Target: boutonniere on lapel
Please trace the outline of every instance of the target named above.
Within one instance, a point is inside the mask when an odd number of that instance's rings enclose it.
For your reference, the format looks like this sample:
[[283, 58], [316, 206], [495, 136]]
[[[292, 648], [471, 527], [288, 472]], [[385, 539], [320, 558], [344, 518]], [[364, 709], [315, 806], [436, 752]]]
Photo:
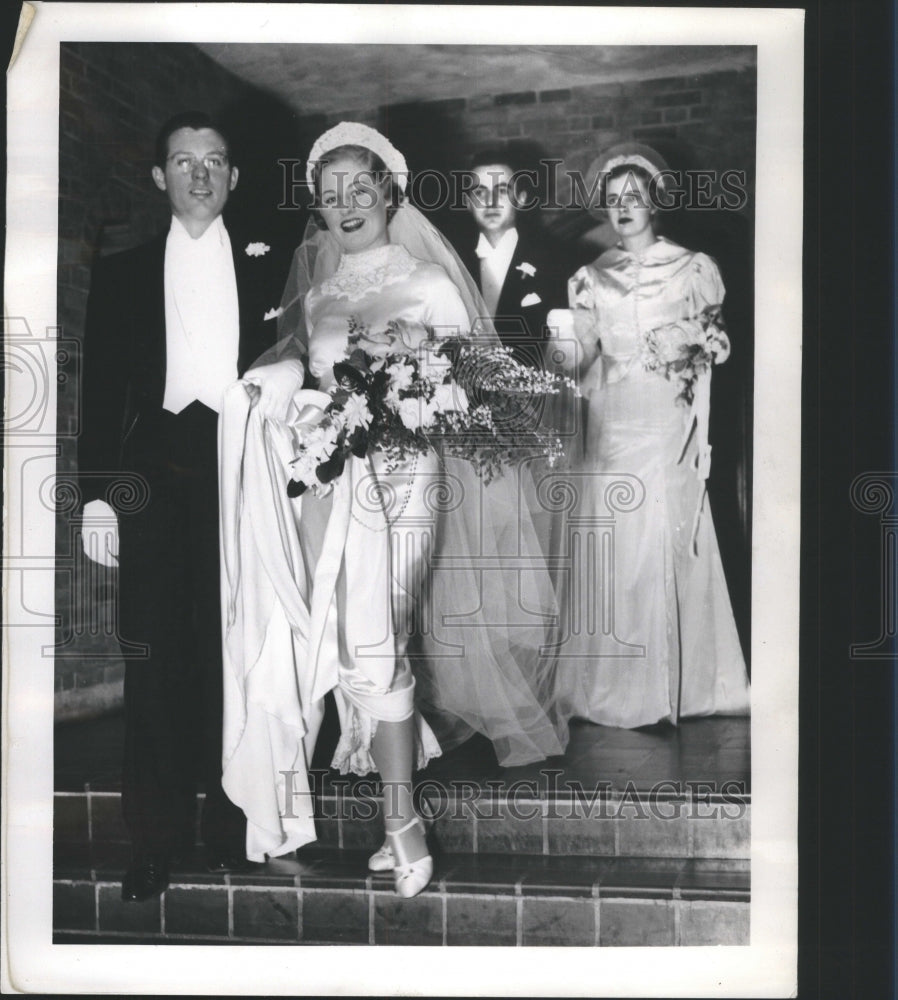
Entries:
[[536, 272], [536, 268], [531, 264], [527, 262], [523, 262], [516, 266], [516, 270], [521, 272], [522, 276], [531, 278], [535, 276]]
[[245, 251], [246, 254], [251, 257], [261, 257], [268, 253], [271, 249], [271, 247], [263, 242], [251, 242], [246, 246]]
[[273, 319], [277, 319], [284, 313], [284, 309], [280, 307], [269, 309], [264, 315], [263, 322]]

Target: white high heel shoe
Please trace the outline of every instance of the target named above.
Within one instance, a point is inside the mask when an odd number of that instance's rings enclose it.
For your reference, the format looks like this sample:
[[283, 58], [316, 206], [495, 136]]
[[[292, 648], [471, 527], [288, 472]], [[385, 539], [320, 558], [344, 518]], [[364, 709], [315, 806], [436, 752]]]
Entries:
[[430, 881], [433, 873], [433, 858], [429, 853], [422, 858], [409, 862], [400, 838], [403, 833], [409, 830], [417, 823], [424, 832], [424, 828], [419, 817], [415, 816], [411, 821], [397, 831], [387, 833], [387, 837], [392, 841], [392, 853], [394, 860], [394, 883], [397, 894], [404, 898], [410, 898], [420, 893]]
[[[369, 857], [367, 865], [368, 869], [373, 872], [386, 872], [395, 870], [396, 863], [393, 851], [388, 840], [387, 840]], [[434, 821], [430, 805], [424, 800], [419, 804], [422, 814], [421, 818], [427, 829]]]
[[395, 866], [395, 860], [392, 849], [386, 840], [383, 845], [368, 858], [368, 869], [373, 872], [385, 872], [394, 870]]

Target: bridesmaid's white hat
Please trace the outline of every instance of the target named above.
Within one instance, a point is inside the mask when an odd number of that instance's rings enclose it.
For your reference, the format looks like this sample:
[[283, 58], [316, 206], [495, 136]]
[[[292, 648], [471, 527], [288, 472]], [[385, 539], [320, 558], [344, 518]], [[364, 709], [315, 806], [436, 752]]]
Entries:
[[[603, 152], [590, 165], [586, 174], [587, 189], [591, 191], [596, 182], [601, 182], [596, 191], [599, 196], [607, 176], [620, 166], [633, 166], [643, 169], [652, 177], [656, 179], [657, 188], [663, 192], [667, 189], [669, 168], [667, 163], [661, 154], [648, 145], [629, 141], [616, 144]], [[590, 213], [604, 217], [604, 210], [598, 203], [585, 206]]]

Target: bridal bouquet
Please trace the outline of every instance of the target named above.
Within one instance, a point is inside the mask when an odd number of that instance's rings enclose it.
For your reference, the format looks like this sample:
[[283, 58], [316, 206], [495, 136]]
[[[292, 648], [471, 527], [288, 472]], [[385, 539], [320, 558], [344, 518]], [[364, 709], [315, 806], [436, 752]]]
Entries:
[[332, 367], [336, 381], [328, 393], [317, 393], [319, 405], [306, 407], [292, 426], [295, 446], [287, 492], [293, 498], [311, 489], [318, 496], [330, 491], [350, 456], [362, 457], [375, 450], [385, 454], [390, 471], [412, 456], [436, 449], [441, 453], [470, 461], [485, 483], [501, 473], [504, 466], [522, 457], [544, 456], [551, 465], [563, 454], [560, 438], [538, 426], [538, 408], [532, 404], [541, 396], [557, 394], [564, 385], [578, 391], [570, 379], [516, 362], [508, 348], [481, 346], [467, 338], [436, 339], [430, 327], [392, 320], [384, 331], [373, 332], [357, 320], [351, 319], [346, 357]]
[[643, 364], [646, 370], [661, 372], [670, 381], [676, 382], [679, 386], [677, 401], [691, 406], [693, 400], [695, 383], [701, 373], [726, 360], [729, 355], [730, 345], [718, 306], [708, 306], [696, 319], [686, 319], [661, 326], [648, 332], [644, 337]]

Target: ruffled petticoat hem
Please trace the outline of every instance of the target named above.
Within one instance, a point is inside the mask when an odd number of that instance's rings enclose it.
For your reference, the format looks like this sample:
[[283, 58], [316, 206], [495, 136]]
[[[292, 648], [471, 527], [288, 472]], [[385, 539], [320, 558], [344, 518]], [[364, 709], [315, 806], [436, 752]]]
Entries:
[[[359, 775], [365, 775], [378, 770], [371, 753], [371, 745], [376, 732], [378, 721], [369, 714], [359, 709], [357, 705], [349, 703], [349, 724], [343, 727], [331, 764], [341, 774], [353, 773]], [[422, 770], [431, 760], [442, 755], [442, 750], [432, 730], [418, 710], [414, 711], [416, 757], [415, 770]]]

